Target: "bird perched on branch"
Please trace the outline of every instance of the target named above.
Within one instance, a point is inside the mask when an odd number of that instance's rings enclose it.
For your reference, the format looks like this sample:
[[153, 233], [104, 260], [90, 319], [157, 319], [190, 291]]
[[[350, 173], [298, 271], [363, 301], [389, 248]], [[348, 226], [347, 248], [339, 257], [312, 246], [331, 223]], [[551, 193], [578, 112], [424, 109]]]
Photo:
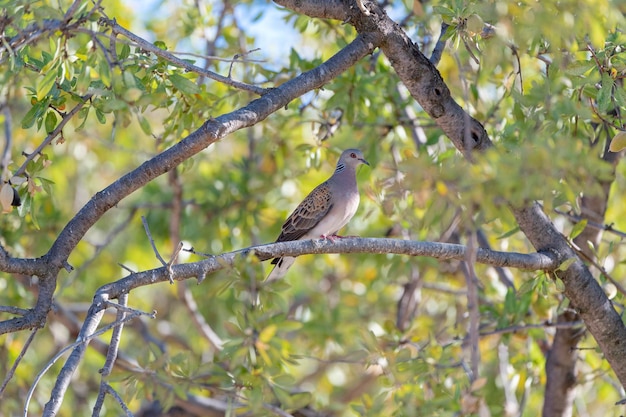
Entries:
[[[340, 155], [334, 174], [327, 180], [315, 188], [298, 206], [283, 224], [281, 233], [276, 242], [281, 242], [322, 238], [333, 240], [341, 237], [336, 234], [346, 225], [354, 215], [358, 207], [360, 199], [356, 179], [356, 168], [361, 164], [371, 165], [364, 159], [362, 152], [357, 149], [347, 149]], [[282, 278], [295, 261], [295, 257], [282, 257], [271, 260], [276, 265], [267, 278], [270, 281]]]

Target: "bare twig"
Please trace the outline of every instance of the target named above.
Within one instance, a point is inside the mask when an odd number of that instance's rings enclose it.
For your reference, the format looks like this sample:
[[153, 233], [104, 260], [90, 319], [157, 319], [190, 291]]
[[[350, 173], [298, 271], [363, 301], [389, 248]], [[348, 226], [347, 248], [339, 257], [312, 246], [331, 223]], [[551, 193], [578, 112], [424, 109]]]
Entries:
[[468, 236], [468, 242], [466, 254], [462, 267], [463, 272], [466, 279], [467, 293], [467, 307], [469, 318], [469, 323], [467, 332], [467, 336], [470, 353], [470, 364], [471, 374], [469, 377], [470, 381], [475, 381], [479, 376], [478, 372], [480, 362], [479, 335], [480, 318], [478, 290], [476, 282], [477, 280], [475, 269], [475, 263], [477, 259], [477, 243], [476, 232], [472, 231]]
[[[194, 57], [204, 59], [208, 61], [218, 61], [223, 62], [232, 63], [236, 61], [244, 63], [265, 63], [268, 62], [264, 60], [246, 59], [241, 59], [245, 56], [237, 54], [232, 58], [224, 58], [219, 56], [199, 54], [191, 52], [177, 51], [170, 51], [170, 53], [178, 55]], [[256, 51], [261, 50], [261, 48], [257, 48], [249, 51], [247, 53]]]
[[7, 103], [3, 103], [1, 107], [2, 107], [2, 112], [5, 118], [4, 123], [4, 127], [5, 145], [3, 149], [2, 155], [0, 157], [0, 185], [2, 179], [5, 179], [5, 170], [7, 170], [11, 159], [12, 137], [12, 118], [10, 109]]
[[572, 242], [572, 246], [578, 255], [587, 261], [601, 272], [616, 288], [622, 294], [626, 295], [626, 288], [617, 280], [601, 265], [592, 257], [590, 256], [584, 251]]
[[121, 397], [117, 392], [117, 391], [112, 388], [110, 384], [106, 383], [105, 384], [104, 383], [105, 387], [107, 393], [113, 397], [118, 403], [124, 412], [124, 414], [128, 417], [133, 417], [133, 413], [130, 410], [126, 405]]
[[574, 321], [572, 322], [547, 322], [535, 324], [531, 324], [517, 325], [506, 327], [501, 328], [490, 331], [480, 333], [480, 337], [485, 337], [504, 334], [509, 333], [516, 333], [532, 329], [555, 328], [565, 328], [580, 327], [585, 325], [582, 321]]
[[189, 313], [194, 323], [215, 350], [219, 351], [223, 349], [224, 342], [207, 322], [199, 311], [198, 306], [192, 294], [187, 285], [179, 285], [179, 297], [183, 300], [183, 304]]
[[446, 40], [443, 39], [446, 33], [449, 26], [447, 23], [442, 22], [440, 34], [437, 42], [433, 50], [430, 58], [430, 62], [437, 66], [441, 58], [446, 45]]
[[145, 217], [146, 216], [141, 216], [142, 223], [144, 227], [145, 231], [146, 234], [157, 259], [160, 261], [163, 266], [167, 266], [168, 263], [163, 259], [156, 247], [154, 239], [152, 237], [149, 226]]
[[587, 219], [587, 227], [592, 227], [596, 229], [605, 231], [616, 235], [622, 238], [626, 238], [626, 232], [623, 232], [614, 228], [612, 223], [606, 224], [596, 223], [583, 216], [574, 214], [560, 210], [554, 208], [554, 212], [560, 215], [562, 215], [568, 218], [574, 222], [579, 222], [585, 219]]
[[[101, 243], [95, 244], [95, 251], [92, 256], [80, 265], [60, 287], [57, 292], [57, 297], [67, 288], [71, 287], [75, 281], [81, 274], [85, 270], [89, 267], [117, 236], [127, 228], [133, 219], [137, 211], [137, 207], [132, 207], [127, 217], [122, 220], [118, 225], [111, 229]], [[120, 265], [124, 269], [128, 269], [122, 265]], [[132, 273], [134, 271], [128, 271]]]
[[229, 67], [228, 76], [226, 76], [230, 79], [232, 74], [232, 70], [234, 63], [238, 61], [239, 59], [244, 57], [251, 53], [255, 52], [260, 50], [260, 48], [256, 48], [245, 52], [241, 54], [235, 54], [231, 62]]
[[0, 306], [0, 312], [5, 313], [7, 313], [15, 315], [19, 315], [23, 316], [29, 313], [29, 310], [12, 306]]
[[[121, 335], [123, 328], [123, 321], [126, 316], [126, 311], [122, 308], [118, 308], [116, 321], [120, 324], [114, 327], [111, 337], [111, 340], [104, 365], [100, 372], [101, 376], [100, 388], [97, 399], [92, 412], [92, 417], [96, 417], [99, 416], [104, 400], [105, 394], [110, 391], [106, 388], [110, 386], [106, 381], [106, 377], [110, 375], [117, 356]], [[128, 298], [128, 294], [124, 294], [119, 297], [119, 307], [126, 307]]]
[[2, 384], [0, 387], [0, 400], [9, 382], [13, 376], [19, 364], [24, 356], [35, 336], [39, 328], [34, 328], [31, 332], [22, 349], [17, 357], [14, 362], [10, 370], [8, 371]]

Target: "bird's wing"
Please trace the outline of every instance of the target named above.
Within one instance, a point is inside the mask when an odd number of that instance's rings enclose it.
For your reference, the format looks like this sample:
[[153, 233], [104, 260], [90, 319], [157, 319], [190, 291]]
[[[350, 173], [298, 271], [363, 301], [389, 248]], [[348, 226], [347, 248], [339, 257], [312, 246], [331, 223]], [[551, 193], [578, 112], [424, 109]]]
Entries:
[[332, 206], [332, 193], [328, 182], [324, 182], [315, 188], [299, 205], [283, 224], [281, 233], [276, 242], [280, 242], [298, 240], [317, 225], [327, 214], [330, 210]]

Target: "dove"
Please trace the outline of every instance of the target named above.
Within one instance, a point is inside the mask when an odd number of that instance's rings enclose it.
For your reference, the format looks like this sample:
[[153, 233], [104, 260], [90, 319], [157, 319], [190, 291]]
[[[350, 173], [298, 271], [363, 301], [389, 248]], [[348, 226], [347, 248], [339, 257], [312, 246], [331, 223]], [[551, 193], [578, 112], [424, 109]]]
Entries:
[[[338, 160], [335, 171], [331, 177], [311, 191], [288, 218], [282, 226], [282, 230], [276, 242], [281, 242], [322, 238], [333, 240], [341, 237], [336, 234], [349, 222], [356, 212], [360, 201], [359, 193], [356, 180], [356, 169], [360, 164], [371, 165], [365, 160], [361, 151], [357, 149], [347, 149], [341, 155]], [[288, 270], [295, 261], [295, 257], [288, 257], [274, 258], [271, 263], [276, 265], [268, 276], [266, 281], [272, 281], [284, 277]]]

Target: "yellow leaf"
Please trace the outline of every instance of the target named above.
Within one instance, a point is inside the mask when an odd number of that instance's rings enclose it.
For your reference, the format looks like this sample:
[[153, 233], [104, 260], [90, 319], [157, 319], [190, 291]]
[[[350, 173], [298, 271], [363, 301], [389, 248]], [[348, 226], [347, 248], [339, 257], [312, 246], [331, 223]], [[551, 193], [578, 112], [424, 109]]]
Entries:
[[13, 195], [14, 195], [12, 187], [9, 184], [5, 183], [0, 190], [0, 204], [2, 207], [2, 213], [8, 213], [13, 209], [11, 204], [13, 200]]
[[609, 150], [612, 152], [618, 152], [625, 148], [626, 148], [626, 132], [624, 131], [619, 131], [613, 138], [610, 145]]
[[487, 378], [486, 378], [482, 377], [484, 378], [479, 378], [472, 382], [470, 389], [470, 392], [474, 392], [478, 390], [479, 390], [485, 386], [487, 382]]
[[270, 340], [275, 334], [277, 330], [277, 326], [275, 324], [271, 324], [263, 329], [260, 333], [258, 339], [262, 342], [267, 344]]
[[445, 183], [441, 181], [437, 181], [435, 185], [436, 185], [436, 188], [439, 194], [443, 196], [447, 195], [448, 191], [448, 189]]

